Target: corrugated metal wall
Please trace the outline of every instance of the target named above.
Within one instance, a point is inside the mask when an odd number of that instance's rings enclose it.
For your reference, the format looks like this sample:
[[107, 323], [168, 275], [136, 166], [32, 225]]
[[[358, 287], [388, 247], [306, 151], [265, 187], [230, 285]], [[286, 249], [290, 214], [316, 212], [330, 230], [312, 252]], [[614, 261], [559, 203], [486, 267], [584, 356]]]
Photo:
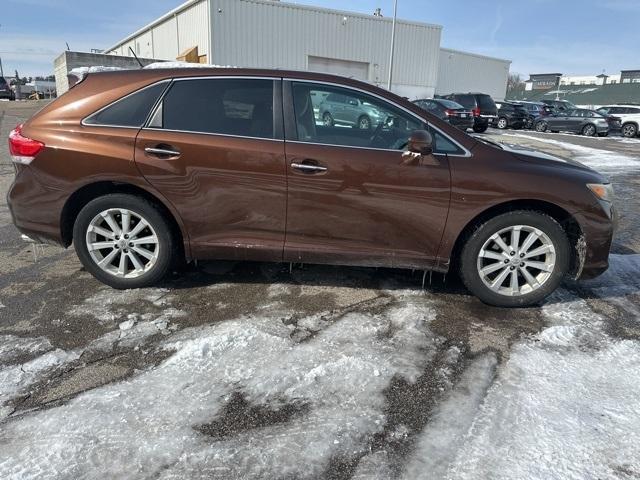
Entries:
[[130, 56], [129, 45], [133, 48], [137, 55], [164, 60], [175, 60], [177, 56], [189, 48], [197, 46], [199, 55], [208, 55], [209, 45], [209, 19], [208, 4], [207, 0], [203, 0], [196, 3], [157, 24], [145, 29], [139, 34], [110, 51], [108, 53]]
[[495, 100], [503, 100], [505, 96], [510, 65], [510, 61], [497, 59], [444, 48], [440, 52], [440, 57], [436, 93], [441, 95], [458, 92], [481, 92], [490, 94]]
[[[213, 45], [213, 60], [215, 64], [265, 68], [282, 68], [306, 70], [308, 66], [308, 57], [313, 56], [370, 63], [368, 81], [385, 85], [388, 74], [389, 48], [392, 28], [390, 19], [307, 7], [291, 4], [258, 0], [211, 0]], [[398, 21], [396, 36], [396, 54], [394, 65], [394, 91], [405, 87], [433, 93], [436, 83], [441, 27]]]

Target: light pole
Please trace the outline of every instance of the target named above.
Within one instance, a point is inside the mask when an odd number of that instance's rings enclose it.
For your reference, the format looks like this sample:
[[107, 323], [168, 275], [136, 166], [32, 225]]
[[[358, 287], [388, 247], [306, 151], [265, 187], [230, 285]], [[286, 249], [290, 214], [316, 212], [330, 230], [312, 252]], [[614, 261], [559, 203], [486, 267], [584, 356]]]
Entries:
[[396, 30], [397, 8], [397, 4], [398, 0], [394, 0], [394, 12], [392, 26], [392, 31], [390, 51], [389, 67], [388, 84], [388, 89], [390, 92], [392, 84], [393, 64], [394, 58], [395, 36]]

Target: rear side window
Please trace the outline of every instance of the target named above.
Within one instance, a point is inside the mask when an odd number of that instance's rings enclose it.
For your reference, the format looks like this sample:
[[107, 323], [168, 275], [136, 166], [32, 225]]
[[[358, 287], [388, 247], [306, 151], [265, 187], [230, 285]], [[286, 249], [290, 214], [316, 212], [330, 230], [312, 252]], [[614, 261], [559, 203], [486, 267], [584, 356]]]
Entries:
[[459, 95], [454, 97], [454, 101], [462, 105], [467, 108], [472, 109], [476, 108], [476, 101], [473, 95]]
[[631, 114], [640, 114], [640, 108], [627, 108], [626, 111], [627, 109], [626, 113]]
[[84, 120], [83, 124], [125, 127], [134, 127], [138, 128], [143, 126], [148, 115], [158, 99], [167, 86], [169, 82], [160, 82], [137, 91], [121, 99], [88, 117]]
[[200, 133], [207, 133], [264, 138], [274, 138], [273, 103], [273, 81], [264, 79], [237, 79], [222, 78], [218, 79], [192, 79], [176, 81], [164, 97], [162, 104], [162, 120], [157, 122], [154, 115], [153, 126], [164, 129]]
[[478, 95], [478, 104], [481, 109], [496, 109], [496, 105], [492, 98], [488, 95]]

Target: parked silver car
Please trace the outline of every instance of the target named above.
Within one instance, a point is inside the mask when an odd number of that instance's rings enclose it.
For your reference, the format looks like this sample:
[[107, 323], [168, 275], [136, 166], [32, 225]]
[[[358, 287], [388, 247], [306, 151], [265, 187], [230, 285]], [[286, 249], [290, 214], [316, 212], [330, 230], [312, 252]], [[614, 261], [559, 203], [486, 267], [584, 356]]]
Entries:
[[372, 105], [359, 99], [336, 93], [330, 93], [320, 104], [318, 110], [319, 119], [324, 126], [331, 127], [341, 125], [367, 130], [377, 125], [385, 120], [385, 114], [381, 112]]

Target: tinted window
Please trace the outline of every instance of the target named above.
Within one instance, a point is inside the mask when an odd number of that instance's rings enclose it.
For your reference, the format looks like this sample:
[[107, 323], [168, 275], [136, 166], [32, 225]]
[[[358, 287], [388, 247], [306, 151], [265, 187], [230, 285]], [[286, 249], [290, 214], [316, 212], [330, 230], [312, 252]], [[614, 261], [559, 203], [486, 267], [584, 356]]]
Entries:
[[483, 109], [495, 109], [496, 107], [495, 103], [492, 98], [488, 95], [478, 95], [478, 103], [480, 108]]
[[457, 95], [454, 99], [456, 102], [462, 105], [467, 108], [471, 109], [476, 108], [476, 101], [474, 96], [470, 95]]
[[274, 138], [273, 103], [273, 81], [260, 79], [197, 79], [177, 81], [173, 84], [163, 100], [162, 111], [162, 128], [173, 130], [267, 138]]
[[640, 112], [640, 108], [626, 108], [627, 112], [625, 113], [634, 114], [639, 114]]
[[102, 125], [128, 127], [142, 127], [150, 111], [160, 96], [167, 86], [167, 82], [162, 82], [140, 90], [129, 95], [85, 119], [83, 123], [93, 125]]
[[434, 152], [444, 154], [464, 154], [463, 150], [461, 149], [454, 143], [446, 137], [436, 130], [429, 126], [428, 130], [431, 132], [433, 139], [433, 148]]

